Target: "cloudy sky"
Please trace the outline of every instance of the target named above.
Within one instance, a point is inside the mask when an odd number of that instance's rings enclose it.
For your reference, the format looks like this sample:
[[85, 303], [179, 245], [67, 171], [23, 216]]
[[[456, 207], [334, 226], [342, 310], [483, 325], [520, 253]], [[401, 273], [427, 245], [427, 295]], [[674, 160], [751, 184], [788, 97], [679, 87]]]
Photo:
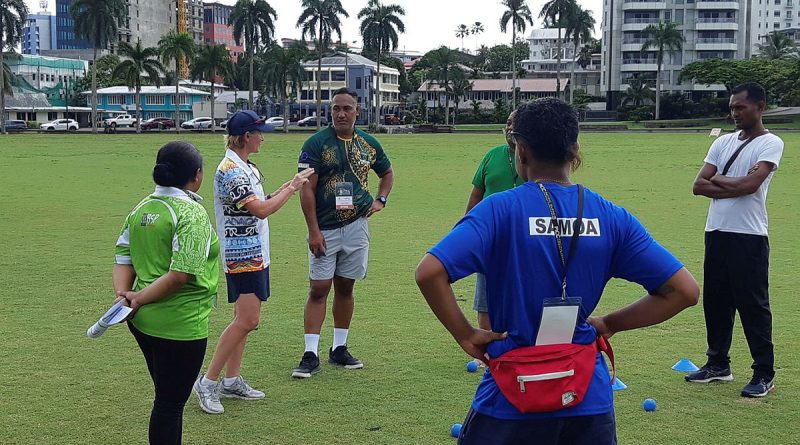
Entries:
[[[395, 3], [403, 5], [406, 13], [403, 20], [406, 26], [406, 32], [400, 36], [399, 49], [424, 52], [439, 46], [444, 45], [455, 48], [461, 46], [461, 40], [455, 37], [455, 29], [460, 24], [470, 25], [478, 20], [483, 23], [485, 31], [477, 36], [477, 44], [492, 45], [510, 42], [511, 38], [510, 29], [508, 34], [500, 33], [499, 21], [503, 10], [499, 0], [384, 0], [385, 3]], [[301, 11], [300, 0], [267, 0], [277, 12], [276, 37], [300, 38], [300, 32], [295, 25]], [[366, 5], [367, 0], [341, 0], [350, 17], [343, 20], [342, 41], [360, 41], [357, 15], [359, 10]], [[602, 12], [602, 0], [578, 0], [583, 7], [593, 10], [599, 31]], [[528, 0], [528, 4], [535, 18], [534, 27], [541, 27], [541, 22], [538, 18], [538, 13], [545, 0]], [[476, 49], [476, 36], [470, 36], [464, 39], [464, 46], [468, 49]], [[32, 13], [41, 10], [38, 0], [26, 0]], [[56, 0], [49, 0], [49, 11], [54, 14]], [[219, 0], [223, 3], [233, 4], [236, 0]]]

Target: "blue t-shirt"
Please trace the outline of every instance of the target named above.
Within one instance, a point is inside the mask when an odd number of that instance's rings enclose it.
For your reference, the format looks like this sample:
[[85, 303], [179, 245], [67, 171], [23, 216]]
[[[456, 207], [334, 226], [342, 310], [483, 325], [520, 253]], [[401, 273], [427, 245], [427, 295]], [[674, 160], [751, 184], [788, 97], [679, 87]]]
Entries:
[[[522, 186], [487, 197], [468, 213], [430, 252], [443, 263], [452, 282], [478, 272], [486, 276], [488, 312], [494, 332], [509, 332], [507, 339], [491, 343], [488, 347], [489, 357], [497, 357], [512, 349], [535, 344], [542, 314], [544, 299], [560, 297], [562, 266], [552, 229], [550, 212], [539, 186], [532, 181]], [[591, 190], [585, 189], [584, 228], [567, 276], [569, 297], [582, 297], [579, 319], [573, 338], [574, 344], [589, 344], [595, 340], [597, 331], [584, 320], [593, 312], [599, 301], [606, 283], [612, 278], [620, 278], [641, 284], [647, 291], [654, 291], [684, 266], [677, 259], [654, 240], [637, 219], [626, 210], [610, 202]], [[490, 372], [486, 372], [476, 392], [472, 407], [482, 414], [503, 419], [534, 419], [601, 414], [613, 410], [613, 399], [609, 373], [604, 359], [598, 354], [594, 374], [585, 398], [579, 405], [550, 413], [523, 414], [511, 405], [497, 387]], [[561, 218], [576, 218], [578, 187], [547, 183], [547, 187], [562, 229], [564, 254], [568, 255], [571, 238], [571, 224]]]

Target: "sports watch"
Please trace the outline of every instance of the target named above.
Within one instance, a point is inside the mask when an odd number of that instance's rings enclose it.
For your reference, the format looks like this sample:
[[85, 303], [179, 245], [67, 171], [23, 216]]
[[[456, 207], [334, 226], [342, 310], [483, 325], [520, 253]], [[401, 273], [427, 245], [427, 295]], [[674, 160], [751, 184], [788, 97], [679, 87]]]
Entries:
[[384, 207], [386, 206], [387, 202], [387, 198], [388, 197], [380, 195], [382, 196], [377, 196], [377, 201], [381, 202]]

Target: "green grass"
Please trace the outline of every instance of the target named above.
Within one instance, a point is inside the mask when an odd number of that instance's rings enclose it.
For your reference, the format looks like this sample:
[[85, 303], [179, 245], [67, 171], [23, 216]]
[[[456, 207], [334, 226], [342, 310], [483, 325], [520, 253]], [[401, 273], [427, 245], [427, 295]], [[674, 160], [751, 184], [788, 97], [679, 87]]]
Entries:
[[[289, 377], [302, 352], [302, 316], [307, 286], [306, 231], [297, 198], [270, 219], [272, 247], [272, 297], [262, 310], [262, 327], [250, 336], [243, 373], [268, 395], [262, 402], [225, 401], [226, 414], [214, 418], [201, 413], [193, 396], [185, 413], [184, 436], [186, 444], [451, 444], [449, 425], [463, 420], [480, 376], [465, 372], [466, 357], [427, 308], [415, 285], [412, 272], [420, 257], [463, 215], [473, 172], [486, 149], [501, 143], [501, 135], [381, 135], [381, 139], [394, 165], [397, 180], [387, 208], [371, 220], [372, 243], [369, 279], [356, 286], [356, 309], [350, 341], [353, 352], [367, 364], [362, 371], [345, 371], [326, 366], [315, 378], [300, 382]], [[115, 327], [99, 340], [87, 340], [85, 332], [113, 299], [110, 281], [113, 247], [123, 218], [140, 198], [152, 190], [150, 175], [156, 151], [169, 136], [103, 135], [19, 135], [0, 138], [0, 264], [3, 301], [0, 305], [0, 336], [4, 389], [0, 394], [0, 444], [145, 443], [153, 389], [139, 350], [125, 327]], [[710, 386], [690, 385], [669, 368], [681, 357], [704, 362], [705, 336], [701, 306], [693, 307], [661, 326], [614, 336], [618, 374], [630, 389], [615, 394], [618, 431], [621, 444], [795, 444], [800, 434], [800, 351], [798, 253], [796, 226], [800, 196], [798, 134], [785, 134], [786, 153], [769, 195], [772, 252], [771, 289], [778, 374], [777, 390], [763, 401], [747, 401], [737, 395], [750, 375], [750, 359], [740, 327], [736, 327], [732, 353], [735, 382]], [[702, 134], [593, 134], [581, 136], [585, 162], [576, 179], [634, 212], [660, 241], [681, 258], [698, 279], [702, 280], [703, 230], [708, 201], [691, 195], [691, 184], [712, 139]], [[269, 135], [255, 161], [265, 171], [268, 187], [275, 187], [294, 174], [298, 150], [305, 135]], [[185, 135], [204, 152], [207, 174], [202, 191], [207, 209], [212, 212], [211, 174], [223, 153], [222, 135]], [[598, 310], [601, 314], [637, 299], [643, 291], [630, 283], [611, 281]], [[207, 363], [217, 338], [232, 316], [222, 285], [219, 309], [212, 313]], [[472, 279], [454, 285], [461, 305], [471, 316]], [[323, 329], [321, 348], [330, 347], [332, 328], [330, 315]], [[640, 403], [649, 396], [659, 401], [656, 413], [644, 413]]]

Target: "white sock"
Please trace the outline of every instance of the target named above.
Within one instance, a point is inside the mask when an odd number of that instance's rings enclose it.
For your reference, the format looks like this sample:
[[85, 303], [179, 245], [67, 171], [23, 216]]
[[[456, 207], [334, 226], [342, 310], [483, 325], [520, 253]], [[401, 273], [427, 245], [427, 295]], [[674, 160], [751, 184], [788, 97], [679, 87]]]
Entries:
[[205, 386], [209, 386], [210, 385], [215, 384], [218, 382], [208, 379], [205, 374], [204, 374], [201, 380], [201, 384]]
[[320, 334], [304, 334], [305, 346], [305, 352], [309, 351], [313, 353], [318, 356], [318, 349]]
[[346, 345], [349, 329], [334, 328], [334, 334], [333, 339], [332, 350], [336, 349], [339, 346]]
[[222, 384], [225, 386], [229, 387], [235, 383], [238, 377], [239, 376], [235, 377], [227, 377], [223, 378]]

